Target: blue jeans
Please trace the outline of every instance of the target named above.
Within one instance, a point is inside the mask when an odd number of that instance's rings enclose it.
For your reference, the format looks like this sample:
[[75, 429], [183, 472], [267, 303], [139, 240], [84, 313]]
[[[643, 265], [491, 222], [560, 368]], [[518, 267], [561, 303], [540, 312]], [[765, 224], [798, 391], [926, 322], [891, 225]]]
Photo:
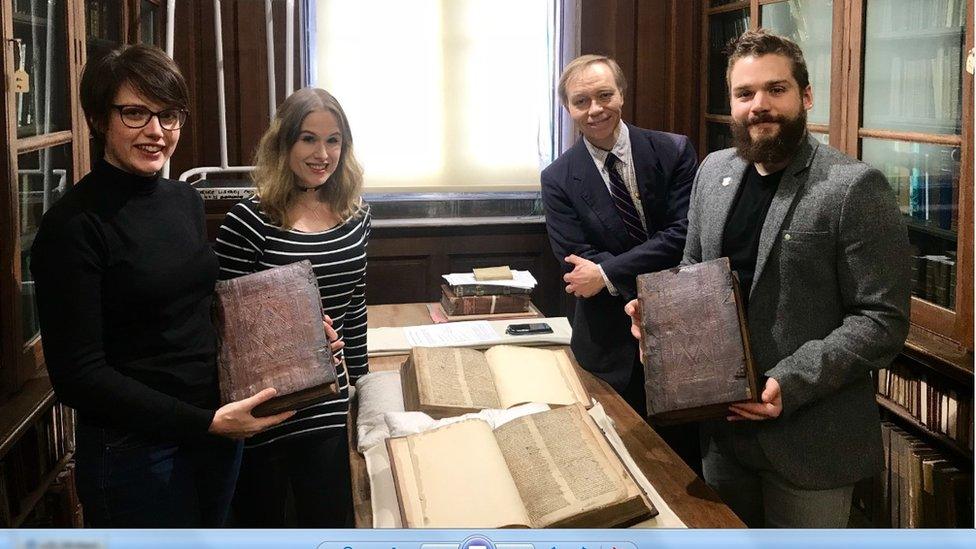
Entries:
[[150, 434], [94, 426], [79, 422], [76, 429], [76, 468], [79, 497], [82, 503], [86, 525], [93, 527], [221, 527], [227, 518], [241, 459], [242, 444], [238, 441], [207, 435], [181, 441], [160, 438]]

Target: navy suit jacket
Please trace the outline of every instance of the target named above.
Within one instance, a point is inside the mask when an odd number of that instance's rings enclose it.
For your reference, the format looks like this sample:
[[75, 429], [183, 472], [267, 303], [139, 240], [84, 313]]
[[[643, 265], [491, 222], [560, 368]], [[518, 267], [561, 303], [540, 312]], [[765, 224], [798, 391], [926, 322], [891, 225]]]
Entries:
[[554, 254], [567, 273], [573, 268], [563, 260], [571, 253], [600, 264], [620, 296], [613, 296], [605, 289], [590, 298], [578, 298], [573, 321], [572, 349], [581, 366], [602, 378], [620, 392], [627, 386], [637, 355], [637, 342], [629, 333], [630, 320], [623, 310], [624, 304], [636, 296], [636, 275], [677, 266], [681, 259], [687, 233], [689, 198], [697, 166], [697, 157], [688, 137], [643, 129], [628, 125], [637, 185], [648, 227], [648, 240], [636, 246], [629, 244], [627, 232], [603, 180], [582, 138], [542, 172], [541, 182], [548, 234]]

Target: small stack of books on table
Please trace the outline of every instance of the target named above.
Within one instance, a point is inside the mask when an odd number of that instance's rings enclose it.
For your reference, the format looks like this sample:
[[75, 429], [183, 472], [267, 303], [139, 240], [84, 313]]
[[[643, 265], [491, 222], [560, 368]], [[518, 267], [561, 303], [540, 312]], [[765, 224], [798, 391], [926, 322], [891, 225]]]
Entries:
[[453, 273], [442, 275], [446, 283], [441, 285], [442, 294], [440, 305], [447, 320], [456, 320], [452, 317], [463, 317], [467, 320], [477, 316], [492, 317], [503, 315], [510, 317], [523, 316], [527, 317], [538, 316], [538, 311], [534, 309], [531, 303], [531, 294], [537, 282], [529, 271], [509, 271], [509, 278], [488, 280], [480, 279], [473, 273]]

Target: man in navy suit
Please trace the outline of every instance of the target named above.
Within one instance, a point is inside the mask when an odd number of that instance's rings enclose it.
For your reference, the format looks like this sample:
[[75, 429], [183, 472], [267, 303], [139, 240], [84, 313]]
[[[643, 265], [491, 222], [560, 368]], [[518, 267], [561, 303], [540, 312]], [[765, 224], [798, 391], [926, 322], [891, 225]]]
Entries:
[[582, 367], [607, 381], [640, 415], [645, 416], [644, 377], [636, 342], [630, 335], [630, 321], [623, 308], [625, 303], [636, 296], [636, 275], [674, 267], [681, 259], [686, 237], [689, 197], [697, 165], [697, 157], [688, 137], [629, 126], [620, 121], [626, 81], [617, 63], [606, 56], [584, 55], [568, 63], [559, 81], [560, 99], [582, 134], [583, 138], [542, 172], [542, 194], [546, 211], [547, 228], [553, 251], [565, 270], [566, 291], [578, 297], [573, 321], [572, 350]]

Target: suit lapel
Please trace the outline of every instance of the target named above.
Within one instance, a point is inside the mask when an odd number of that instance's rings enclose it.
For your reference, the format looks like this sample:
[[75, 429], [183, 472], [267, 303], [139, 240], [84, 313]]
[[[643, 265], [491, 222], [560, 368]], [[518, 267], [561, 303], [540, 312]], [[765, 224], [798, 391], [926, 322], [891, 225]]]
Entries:
[[617, 242], [620, 249], [628, 247], [626, 240], [628, 234], [623, 222], [620, 218], [609, 194], [607, 187], [581, 137], [574, 147], [573, 161], [571, 171], [572, 177], [580, 195], [591, 208], [607, 230], [605, 236]]
[[757, 283], [761, 277], [771, 250], [778, 239], [782, 224], [799, 196], [802, 184], [799, 174], [809, 167], [819, 143], [813, 137], [808, 135], [805, 142], [801, 147], [781, 178], [778, 188], [772, 200], [763, 225], [758, 248], [756, 264], [750, 296]]
[[719, 186], [715, 188], [717, 199], [715, 219], [719, 221], [718, 230], [714, 234], [715, 238], [703, 242], [702, 257], [721, 257], [725, 226], [746, 170], [749, 164], [736, 154], [730, 163], [727, 170], [721, 177]]
[[[630, 135], [631, 153], [639, 196], [646, 216], [651, 214], [649, 201], [653, 200], [655, 189], [660, 188], [658, 184], [664, 179], [663, 172], [658, 161], [658, 157], [650, 141], [643, 132], [633, 126], [627, 125]], [[647, 218], [648, 229], [650, 233], [653, 219]]]

